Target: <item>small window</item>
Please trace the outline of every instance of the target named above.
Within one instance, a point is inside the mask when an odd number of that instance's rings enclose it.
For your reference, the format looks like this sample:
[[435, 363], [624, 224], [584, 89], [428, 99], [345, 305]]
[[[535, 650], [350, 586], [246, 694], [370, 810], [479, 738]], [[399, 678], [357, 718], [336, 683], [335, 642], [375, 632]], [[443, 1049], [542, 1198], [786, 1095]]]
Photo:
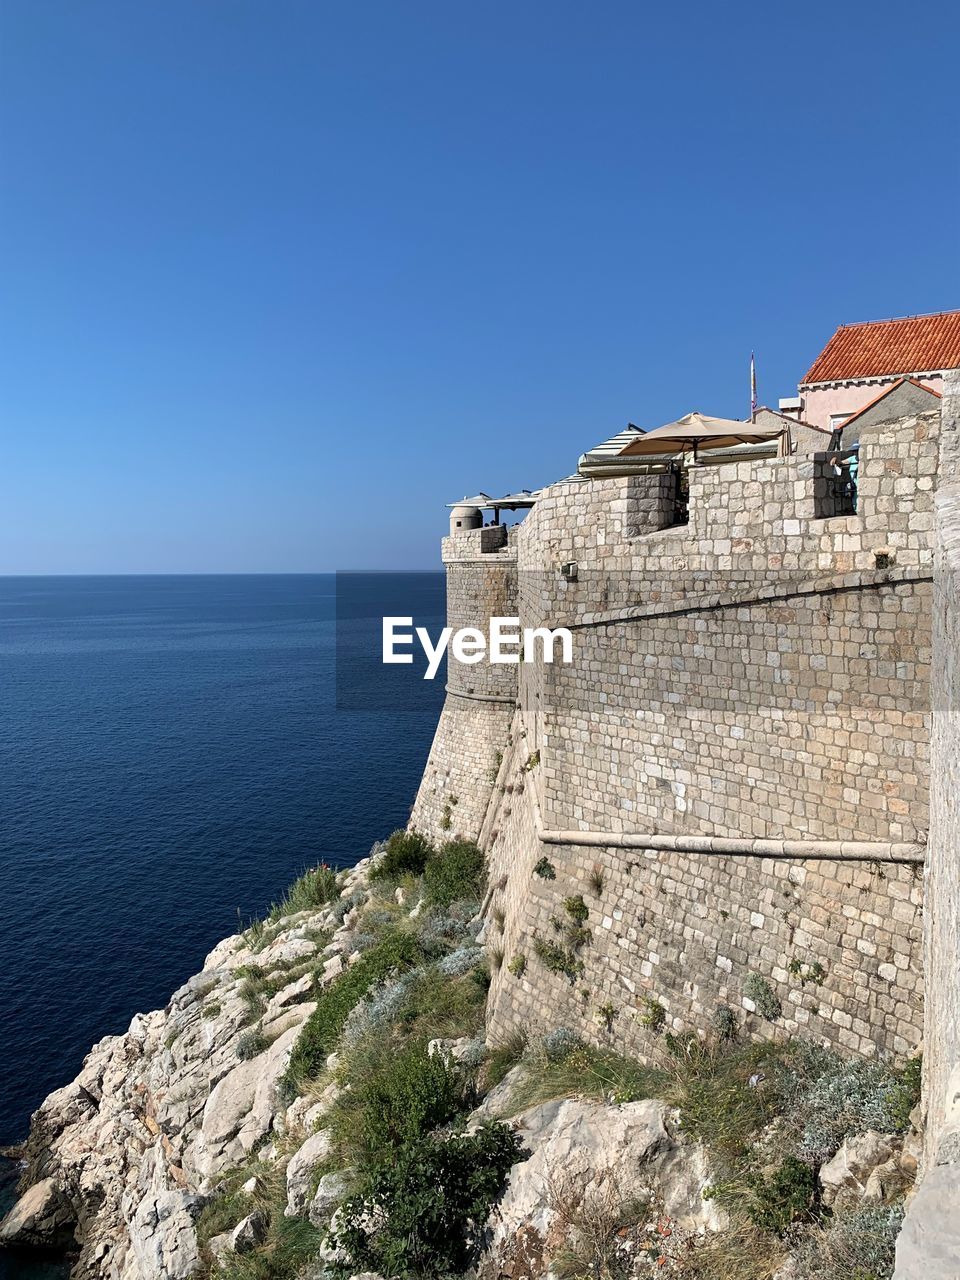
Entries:
[[688, 524], [689, 518], [689, 474], [685, 467], [674, 466], [672, 469], [670, 503], [668, 509], [668, 519], [669, 525], [675, 526]]
[[857, 489], [859, 462], [856, 450], [818, 455], [815, 468], [815, 518], [827, 518], [856, 515], [857, 511]]

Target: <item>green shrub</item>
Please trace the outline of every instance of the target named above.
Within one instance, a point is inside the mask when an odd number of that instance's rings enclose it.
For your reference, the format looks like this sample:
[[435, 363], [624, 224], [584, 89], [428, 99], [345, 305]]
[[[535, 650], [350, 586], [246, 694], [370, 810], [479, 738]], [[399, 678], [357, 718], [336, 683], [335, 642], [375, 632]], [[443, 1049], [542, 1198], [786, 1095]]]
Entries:
[[[263, 972], [257, 968], [256, 972], [247, 972], [239, 989], [239, 993], [247, 1007], [246, 1022], [254, 1021], [265, 1011], [266, 1005], [265, 993], [268, 985], [267, 978]], [[243, 973], [244, 969], [237, 969], [237, 974]], [[255, 969], [255, 966], [250, 966], [249, 969]]]
[[424, 872], [424, 880], [428, 905], [447, 907], [457, 900], [482, 898], [486, 886], [486, 872], [484, 856], [474, 842], [454, 840], [445, 844], [434, 858], [427, 863]]
[[818, 987], [822, 985], [826, 977], [826, 970], [820, 961], [805, 962], [798, 957], [794, 957], [788, 966], [789, 973], [798, 978], [802, 988], [809, 981]]
[[534, 953], [544, 966], [551, 971], [565, 976], [573, 982], [584, 971], [584, 965], [571, 950], [543, 937], [537, 933], [533, 934], [533, 947]]
[[758, 1174], [749, 1177], [748, 1182], [752, 1195], [746, 1205], [748, 1216], [758, 1228], [782, 1236], [794, 1222], [813, 1221], [818, 1217], [817, 1200], [818, 1187], [816, 1171], [794, 1156], [788, 1156], [767, 1179]]
[[919, 1059], [913, 1059], [900, 1071], [878, 1060], [845, 1059], [835, 1052], [810, 1043], [798, 1042], [792, 1049], [777, 1077], [777, 1085], [797, 1137], [798, 1151], [803, 1158], [821, 1162], [830, 1158], [839, 1148], [846, 1137], [874, 1129], [883, 1132], [900, 1131], [908, 1126], [910, 1112], [919, 1098]]
[[236, 1046], [237, 1057], [243, 1060], [248, 1060], [254, 1058], [269, 1048], [270, 1042], [259, 1027], [243, 1034], [239, 1037]]
[[247, 944], [255, 951], [260, 950], [266, 942], [268, 930], [265, 920], [260, 919], [252, 920], [244, 929], [238, 908], [238, 922], [240, 926], [238, 930]]
[[580, 925], [572, 923], [564, 929], [564, 934], [567, 944], [571, 951], [575, 952], [579, 951], [582, 947], [589, 944], [592, 939], [592, 934], [590, 930]]
[[546, 880], [556, 880], [556, 872], [554, 866], [546, 856], [542, 856], [535, 865], [534, 870], [534, 874]]
[[782, 1005], [769, 983], [759, 974], [752, 973], [748, 975], [743, 985], [744, 995], [752, 1001], [758, 1013], [769, 1021], [774, 1021], [782, 1015]]
[[721, 1041], [732, 1041], [736, 1039], [738, 1034], [738, 1022], [732, 1009], [725, 1005], [719, 1005], [714, 1009], [713, 1020], [713, 1025]]
[[507, 966], [508, 971], [514, 976], [518, 978], [522, 976], [525, 971], [527, 962], [526, 957], [523, 953], [518, 953], [512, 957]]
[[373, 863], [368, 873], [368, 881], [372, 883], [398, 879], [407, 874], [422, 875], [436, 852], [430, 841], [418, 832], [398, 830], [392, 834], [386, 842], [384, 853]]
[[589, 911], [581, 894], [564, 899], [564, 909], [568, 915], [576, 924], [581, 925], [588, 919]]
[[264, 1013], [267, 1001], [297, 978], [308, 972], [313, 967], [310, 961], [281, 964], [270, 972], [258, 965], [252, 964], [240, 966], [233, 971], [234, 977], [243, 979], [238, 992], [247, 1005], [247, 1022], [253, 1022]]
[[352, 1083], [330, 1116], [330, 1129], [337, 1149], [346, 1161], [363, 1165], [387, 1155], [389, 1151], [418, 1140], [467, 1112], [475, 1100], [472, 1079], [451, 1057], [440, 1052], [428, 1053], [425, 1041], [415, 1041], [399, 1048], [388, 1042], [372, 1047], [362, 1062], [362, 1070], [357, 1071], [357, 1062], [348, 1063], [345, 1073]]
[[479, 910], [480, 902], [459, 901], [446, 908], [432, 907], [420, 913], [417, 922], [417, 932], [425, 949], [432, 954], [445, 954], [452, 943], [457, 947], [474, 942], [477, 930], [473, 922]]
[[349, 1014], [374, 984], [381, 982], [395, 971], [404, 971], [414, 966], [422, 957], [421, 947], [413, 935], [401, 931], [387, 935], [319, 994], [316, 1008], [307, 1020], [294, 1047], [288, 1067], [280, 1086], [281, 1099], [288, 1102], [295, 1096], [299, 1086], [306, 1080], [316, 1078], [324, 1068], [326, 1059], [334, 1049]]
[[516, 1114], [535, 1104], [556, 1098], [577, 1096], [620, 1103], [660, 1097], [667, 1083], [665, 1072], [608, 1050], [601, 1050], [585, 1045], [569, 1032], [560, 1028], [571, 1046], [560, 1053], [560, 1037], [557, 1032], [551, 1033], [541, 1047], [524, 1060], [525, 1074], [510, 1096], [510, 1113]]
[[489, 1050], [483, 1069], [483, 1079], [486, 1090], [491, 1089], [501, 1082], [510, 1070], [520, 1062], [526, 1049], [526, 1038], [523, 1033], [514, 1033], [504, 1042]]
[[584, 1048], [584, 1041], [578, 1033], [565, 1026], [558, 1026], [544, 1036], [538, 1045], [538, 1052], [550, 1063], [560, 1063], [576, 1050]]
[[470, 978], [475, 985], [482, 994], [485, 999], [491, 985], [491, 976], [489, 970], [483, 962], [474, 966], [470, 973]]
[[779, 1050], [771, 1044], [750, 1044], [738, 1047], [724, 1041], [712, 1048], [693, 1035], [674, 1035], [668, 1032], [664, 1037], [664, 1044], [672, 1059], [672, 1079], [660, 1097], [680, 1109], [682, 1127], [693, 1137], [711, 1147], [721, 1166], [734, 1164], [742, 1159], [747, 1146], [776, 1113], [778, 1099], [776, 1086], [765, 1077], [774, 1074], [779, 1061]]
[[394, 1022], [408, 1033], [420, 1038], [457, 1037], [475, 1034], [482, 1026], [485, 991], [475, 978], [473, 965], [465, 974], [453, 979], [445, 975], [433, 964], [411, 974], [403, 1000], [394, 1014]]
[[198, 1240], [201, 1246], [205, 1246], [212, 1237], [231, 1229], [250, 1211], [250, 1198], [240, 1190], [222, 1189], [204, 1204], [196, 1223], [196, 1229]]
[[262, 1247], [252, 1252], [244, 1254], [226, 1253], [215, 1274], [218, 1280], [287, 1280], [303, 1274], [306, 1267], [316, 1256], [323, 1242], [324, 1232], [302, 1217], [285, 1217], [281, 1207], [277, 1206], [271, 1214], [268, 1238]]
[[594, 1014], [595, 1020], [600, 1027], [608, 1033], [612, 1033], [613, 1025], [619, 1015], [618, 1011], [611, 1001], [607, 1001], [597, 1007]]
[[897, 1080], [891, 1087], [888, 1097], [889, 1106], [894, 1129], [898, 1131], [906, 1130], [910, 1125], [910, 1115], [921, 1099], [922, 1068], [922, 1053], [907, 1060], [897, 1075]]
[[662, 1030], [666, 1022], [667, 1016], [666, 1010], [662, 1004], [653, 997], [644, 997], [643, 1003], [645, 1012], [640, 1016], [640, 1023], [656, 1035]]
[[271, 922], [302, 911], [313, 910], [336, 900], [340, 896], [336, 873], [325, 863], [307, 870], [291, 885], [282, 901], [272, 907], [269, 916]]
[[375, 1164], [361, 1178], [358, 1192], [343, 1205], [336, 1230], [330, 1234], [328, 1245], [342, 1251], [348, 1261], [337, 1265], [334, 1272], [343, 1277], [370, 1271], [393, 1277], [448, 1276], [465, 1272], [477, 1258], [481, 1233], [491, 1208], [504, 1189], [509, 1169], [522, 1155], [518, 1136], [503, 1124], [487, 1123], [471, 1135], [459, 1134], [445, 1138], [427, 1137], [406, 1143], [391, 1154], [390, 1160]]

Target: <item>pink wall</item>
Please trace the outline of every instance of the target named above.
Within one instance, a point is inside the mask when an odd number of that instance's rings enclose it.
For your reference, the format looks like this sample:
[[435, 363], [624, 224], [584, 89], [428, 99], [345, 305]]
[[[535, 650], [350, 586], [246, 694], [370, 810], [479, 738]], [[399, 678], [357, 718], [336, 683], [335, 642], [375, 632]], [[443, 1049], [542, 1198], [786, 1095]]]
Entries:
[[[874, 400], [885, 389], [899, 380], [904, 375], [892, 375], [888, 377], [865, 380], [860, 382], [799, 389], [803, 404], [801, 419], [815, 426], [831, 427], [831, 415], [842, 413], [848, 416], [858, 411]], [[943, 378], [940, 374], [916, 379], [922, 384], [937, 392], [942, 392]]]

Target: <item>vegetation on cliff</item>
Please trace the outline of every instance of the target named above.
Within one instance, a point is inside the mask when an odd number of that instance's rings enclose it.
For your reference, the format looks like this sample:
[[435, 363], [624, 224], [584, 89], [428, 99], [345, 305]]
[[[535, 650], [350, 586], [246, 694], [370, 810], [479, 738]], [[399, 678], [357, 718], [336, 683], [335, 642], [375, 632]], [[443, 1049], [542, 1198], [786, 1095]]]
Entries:
[[[298, 910], [307, 896], [334, 902], [352, 961], [330, 982], [324, 963], [315, 966], [315, 1008], [303, 1025], [278, 1090], [290, 1112], [296, 1103], [327, 1099], [318, 1123], [329, 1140], [312, 1176], [316, 1185], [325, 1174], [340, 1171], [342, 1193], [322, 1224], [290, 1216], [286, 1182], [262, 1175], [261, 1152], [225, 1179], [199, 1221], [209, 1269], [230, 1280], [292, 1280], [312, 1263], [334, 1276], [374, 1270], [387, 1275], [449, 1275], [463, 1271], [475, 1260], [481, 1228], [519, 1153], [519, 1141], [510, 1126], [490, 1120], [465, 1132], [465, 1121], [480, 1099], [479, 1073], [486, 1054], [480, 1034], [488, 976], [476, 938], [485, 879], [484, 860], [476, 845], [456, 839], [438, 849], [417, 834], [397, 832], [383, 845], [367, 874], [368, 894], [336, 901], [327, 878], [308, 873], [284, 900]], [[215, 1261], [209, 1245], [231, 1225], [259, 1215], [261, 1240], [245, 1252], [226, 1251]], [[451, 1040], [476, 1046], [455, 1058], [444, 1046]], [[283, 1141], [273, 1155], [283, 1162]], [[254, 1179], [256, 1190], [240, 1191]]]
[[[652, 995], [616, 1010], [581, 975], [572, 981], [593, 1018], [589, 1044], [566, 1027], [489, 1047], [483, 1034], [488, 971], [503, 935], [495, 904], [480, 918], [488, 897], [481, 851], [461, 839], [436, 847], [403, 832], [351, 871], [311, 868], [264, 921], [221, 943], [163, 1010], [137, 1017], [126, 1035], [107, 1038], [92, 1050], [77, 1081], [46, 1101], [32, 1128], [23, 1198], [9, 1228], [22, 1242], [43, 1243], [76, 1223], [82, 1245], [75, 1274], [163, 1275], [169, 1280], [340, 1280], [362, 1273], [435, 1280], [475, 1271], [481, 1280], [505, 1273], [570, 1280], [644, 1280], [653, 1275], [705, 1280], [770, 1280], [792, 1257], [800, 1268], [776, 1280], [885, 1280], [915, 1139], [903, 1138], [917, 1094], [918, 1067], [844, 1058], [807, 1043], [744, 1042], [732, 1016], [698, 1035], [670, 1032]], [[576, 893], [562, 902], [557, 938], [591, 925], [589, 902]], [[616, 1031], [628, 1017], [645, 1030], [643, 1061], [612, 1051]], [[515, 941], [531, 951], [530, 982], [541, 963], [530, 936]]]
[[[705, 1193], [728, 1213], [729, 1229], [694, 1243], [668, 1225], [672, 1244], [662, 1243], [660, 1275], [682, 1274], [695, 1280], [767, 1280], [793, 1256], [798, 1268], [782, 1272], [792, 1280], [882, 1280], [892, 1274], [894, 1242], [902, 1215], [902, 1194], [910, 1182], [894, 1159], [883, 1195], [890, 1203], [830, 1204], [818, 1172], [851, 1138], [874, 1131], [897, 1135], [909, 1129], [911, 1111], [919, 1099], [919, 1059], [897, 1068], [882, 1062], [846, 1058], [806, 1042], [732, 1043], [722, 1036], [665, 1035], [657, 1064], [651, 1065], [587, 1044], [563, 1027], [530, 1047], [512, 1046], [516, 1079], [505, 1114], [512, 1115], [552, 1098], [578, 1096], [623, 1103], [650, 1097], [662, 1098], [677, 1109], [684, 1132], [708, 1147], [713, 1179]], [[647, 1275], [623, 1240], [631, 1240], [650, 1214], [631, 1197], [608, 1195], [587, 1214], [559, 1205], [570, 1219], [572, 1238], [556, 1257], [554, 1270], [571, 1280], [601, 1274], [613, 1280]]]
[[[285, 899], [291, 905], [318, 898], [332, 905], [350, 962], [330, 980], [327, 961], [314, 966], [315, 1007], [303, 1026], [279, 1086], [290, 1120], [265, 1161], [263, 1150], [225, 1177], [200, 1216], [201, 1238], [212, 1242], [237, 1223], [259, 1222], [256, 1243], [242, 1252], [206, 1252], [207, 1269], [226, 1280], [337, 1280], [361, 1272], [430, 1279], [461, 1274], [480, 1260], [484, 1224], [522, 1150], [510, 1118], [557, 1098], [596, 1099], [613, 1107], [659, 1098], [675, 1109], [683, 1134], [709, 1152], [712, 1175], [706, 1193], [727, 1216], [723, 1232], [690, 1234], [668, 1220], [650, 1197], [614, 1193], [611, 1182], [600, 1197], [551, 1193], [551, 1212], [561, 1234], [542, 1262], [565, 1280], [638, 1280], [647, 1275], [682, 1275], [698, 1280], [768, 1280], [789, 1256], [804, 1260], [801, 1280], [882, 1280], [890, 1274], [898, 1206], [827, 1204], [818, 1171], [852, 1136], [876, 1129], [892, 1135], [906, 1130], [917, 1095], [917, 1068], [848, 1060], [815, 1046], [788, 1042], [738, 1043], [735, 1029], [720, 1026], [700, 1036], [650, 1033], [651, 1053], [644, 1063], [586, 1043], [563, 1027], [530, 1045], [519, 1038], [491, 1050], [481, 1040], [488, 973], [477, 938], [485, 883], [482, 855], [475, 845], [455, 840], [438, 849], [417, 834], [395, 833], [370, 865], [364, 893], [341, 894], [328, 878], [309, 873]], [[311, 1211], [292, 1215], [284, 1162], [304, 1141], [300, 1116], [323, 1137], [307, 1190]], [[566, 907], [575, 925], [587, 914], [581, 898]], [[497, 1107], [475, 1110], [490, 1089], [497, 1089]]]

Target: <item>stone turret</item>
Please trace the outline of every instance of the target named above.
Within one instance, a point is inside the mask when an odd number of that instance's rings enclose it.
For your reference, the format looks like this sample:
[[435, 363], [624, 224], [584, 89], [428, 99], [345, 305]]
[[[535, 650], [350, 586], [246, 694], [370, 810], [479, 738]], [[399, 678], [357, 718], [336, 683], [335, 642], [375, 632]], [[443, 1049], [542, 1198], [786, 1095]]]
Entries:
[[[439, 840], [459, 836], [476, 839], [489, 803], [499, 759], [505, 747], [518, 695], [518, 666], [490, 664], [485, 655], [480, 663], [459, 663], [451, 652], [448, 656], [447, 697], [412, 814], [411, 826]], [[451, 535], [443, 540], [442, 553], [447, 575], [447, 625], [455, 632], [470, 627], [486, 633], [490, 618], [517, 616], [516, 530], [500, 525], [453, 528], [456, 519], [469, 519], [470, 508], [458, 507], [451, 514]]]
[[454, 535], [461, 531], [472, 530], [482, 527], [483, 521], [482, 511], [477, 507], [469, 504], [459, 504], [452, 508], [450, 516], [450, 534]]

